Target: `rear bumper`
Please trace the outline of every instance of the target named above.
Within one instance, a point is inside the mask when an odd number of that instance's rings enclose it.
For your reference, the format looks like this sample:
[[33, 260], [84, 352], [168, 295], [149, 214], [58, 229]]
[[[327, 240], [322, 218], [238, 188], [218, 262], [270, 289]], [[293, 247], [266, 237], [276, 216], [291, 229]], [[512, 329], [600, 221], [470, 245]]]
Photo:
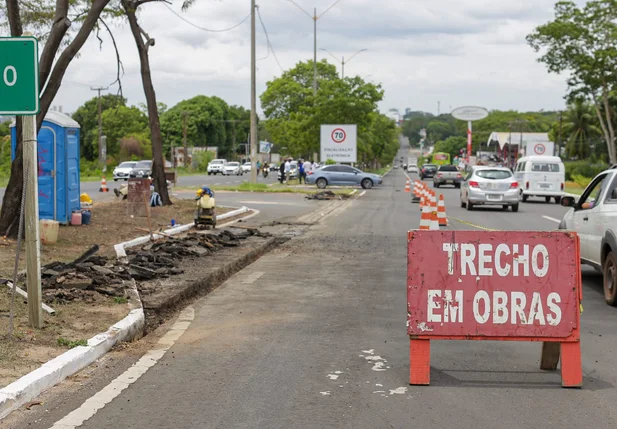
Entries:
[[[469, 191], [468, 196], [468, 201], [475, 205], [511, 205], [518, 204], [520, 200], [519, 189], [515, 189], [504, 192], [488, 192], [474, 189]], [[491, 198], [492, 195], [499, 195], [500, 199]]]
[[455, 185], [459, 184], [464, 180], [461, 178], [439, 178], [435, 175], [433, 178], [435, 184], [440, 184], [438, 185], [445, 184], [450, 184]]
[[537, 196], [540, 197], [544, 197], [548, 196], [553, 197], [562, 197], [567, 195], [564, 191], [552, 191], [546, 190], [548, 191], [536, 190], [524, 190], [523, 189], [522, 194], [529, 197]]

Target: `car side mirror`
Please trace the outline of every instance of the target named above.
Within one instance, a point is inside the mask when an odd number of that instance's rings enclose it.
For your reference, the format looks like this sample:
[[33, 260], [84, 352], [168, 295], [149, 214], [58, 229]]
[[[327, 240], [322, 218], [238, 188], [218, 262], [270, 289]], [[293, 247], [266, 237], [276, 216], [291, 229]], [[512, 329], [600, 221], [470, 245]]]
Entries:
[[576, 204], [575, 201], [574, 197], [566, 196], [561, 198], [561, 205], [565, 207], [575, 207]]

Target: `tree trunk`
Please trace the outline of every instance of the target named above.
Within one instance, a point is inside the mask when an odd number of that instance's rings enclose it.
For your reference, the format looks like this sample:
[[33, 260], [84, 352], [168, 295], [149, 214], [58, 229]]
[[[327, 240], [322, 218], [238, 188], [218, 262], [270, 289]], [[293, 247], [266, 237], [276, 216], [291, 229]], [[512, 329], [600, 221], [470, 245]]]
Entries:
[[604, 84], [603, 93], [603, 98], [608, 131], [607, 148], [608, 148], [609, 158], [611, 165], [617, 164], [617, 149], [615, 145], [615, 131], [613, 125], [611, 111], [611, 107], [609, 101], [609, 93], [608, 88]]
[[136, 10], [140, 3], [136, 1], [123, 0], [122, 4], [126, 12], [131, 30], [134, 37], [140, 58], [142, 82], [147, 104], [152, 143], [153, 165], [152, 172], [155, 190], [159, 193], [163, 205], [172, 205], [168, 192], [164, 168], [164, 161], [162, 145], [162, 138], [156, 97], [152, 81], [148, 52], [149, 47], [154, 45], [155, 41], [151, 38], [142, 30], [137, 21]]
[[[39, 77], [40, 88], [46, 87], [41, 96], [40, 110], [37, 116], [37, 133], [40, 128], [49, 108], [59, 89], [64, 75], [71, 61], [77, 54], [87, 39], [99, 18], [101, 13], [110, 0], [94, 0], [88, 14], [74, 39], [59, 57], [51, 73], [49, 71], [68, 27], [66, 25], [66, 1], [58, 0], [56, 4], [56, 17], [47, 43], [43, 51], [40, 63], [41, 67]], [[16, 154], [11, 166], [11, 173], [2, 203], [2, 207], [0, 211], [0, 234], [13, 238], [17, 237], [17, 228], [11, 228], [15, 220], [19, 218], [23, 185], [23, 154], [21, 138], [21, 120], [18, 120]], [[22, 35], [22, 27], [17, 0], [7, 0], [7, 13], [11, 30], [11, 35], [15, 37]], [[55, 51], [47, 46], [55, 46]]]

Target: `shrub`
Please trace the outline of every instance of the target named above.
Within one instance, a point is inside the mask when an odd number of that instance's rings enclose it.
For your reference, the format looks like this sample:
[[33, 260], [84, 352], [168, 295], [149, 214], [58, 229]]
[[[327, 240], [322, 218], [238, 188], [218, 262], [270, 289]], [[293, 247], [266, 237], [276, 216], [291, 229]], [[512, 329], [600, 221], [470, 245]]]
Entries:
[[597, 163], [593, 164], [588, 160], [582, 160], [578, 161], [570, 161], [564, 162], [565, 167], [566, 181], [575, 181], [574, 176], [578, 175], [589, 178], [591, 179], [601, 172], [609, 168], [609, 164]]
[[593, 179], [590, 177], [586, 177], [582, 175], [576, 174], [572, 176], [572, 178], [576, 184], [577, 184], [583, 188], [586, 188], [591, 181]]
[[330, 165], [337, 164], [337, 162], [332, 159], [328, 159], [325, 163], [326, 165]]

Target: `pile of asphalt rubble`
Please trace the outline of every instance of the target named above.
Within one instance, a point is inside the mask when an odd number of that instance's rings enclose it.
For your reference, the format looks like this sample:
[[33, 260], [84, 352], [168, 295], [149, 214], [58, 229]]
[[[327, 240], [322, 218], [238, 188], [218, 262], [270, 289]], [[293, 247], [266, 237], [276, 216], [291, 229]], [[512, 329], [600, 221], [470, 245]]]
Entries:
[[331, 191], [323, 191], [313, 194], [309, 194], [304, 198], [311, 200], [342, 200], [350, 198], [350, 195], [344, 194], [338, 195]]
[[182, 274], [183, 270], [179, 266], [182, 260], [206, 256], [225, 248], [239, 246], [241, 241], [253, 236], [266, 237], [271, 235], [255, 229], [248, 229], [238, 234], [224, 229], [217, 233], [206, 234], [192, 233], [180, 238], [171, 238], [149, 243], [143, 246], [127, 250], [127, 263], [95, 254], [98, 250], [98, 246], [94, 246], [78, 259], [70, 263], [55, 262], [42, 267], [42, 286], [45, 301], [51, 303], [69, 302], [75, 300], [94, 302], [98, 296], [125, 297], [128, 284], [133, 280], [142, 281]]

